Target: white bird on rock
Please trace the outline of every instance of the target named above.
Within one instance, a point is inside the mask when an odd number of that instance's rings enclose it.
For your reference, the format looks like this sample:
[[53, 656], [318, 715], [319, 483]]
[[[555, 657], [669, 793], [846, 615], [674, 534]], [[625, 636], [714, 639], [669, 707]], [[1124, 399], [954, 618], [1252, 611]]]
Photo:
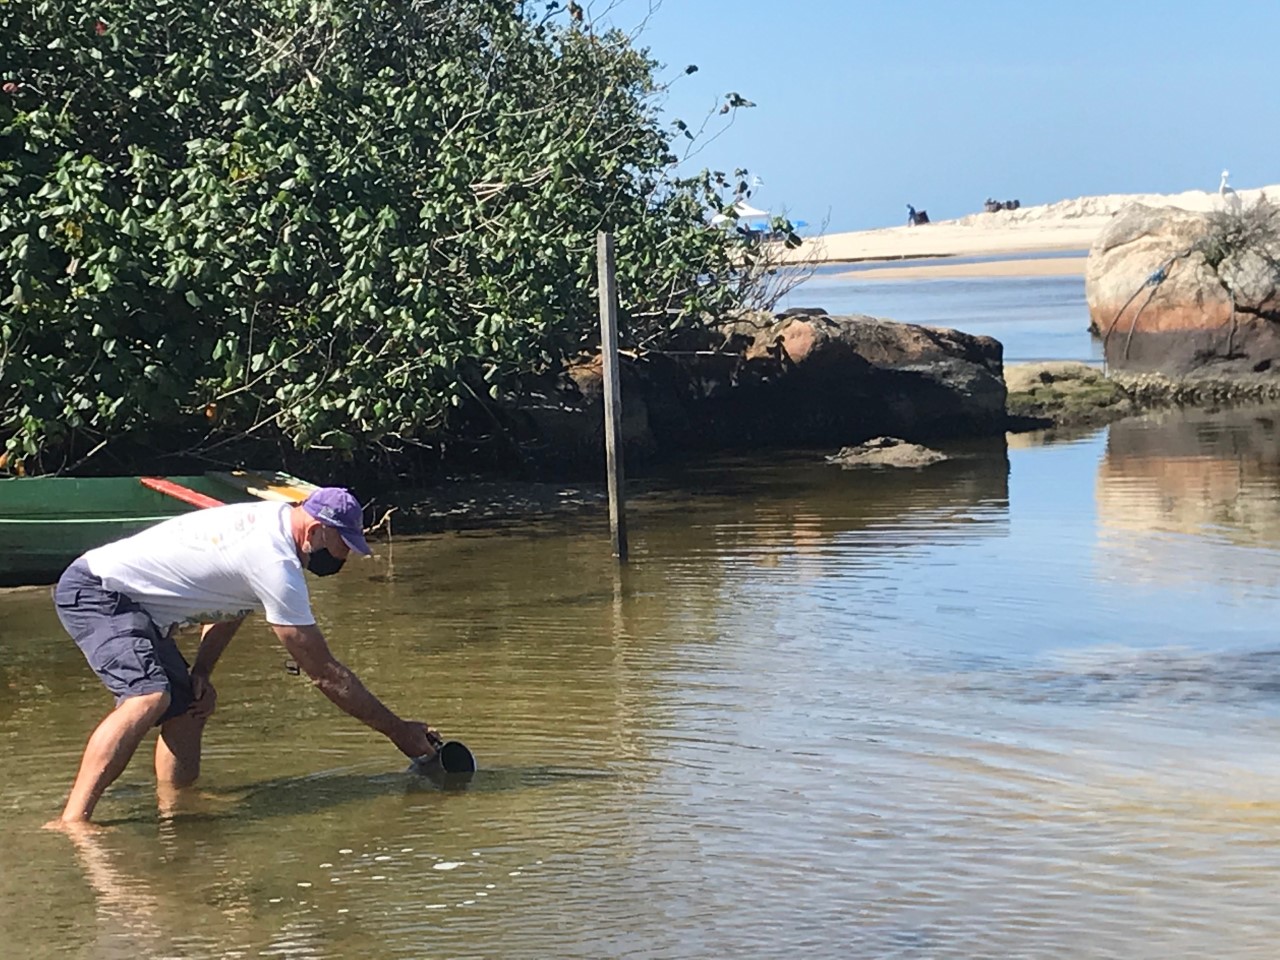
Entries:
[[1221, 180], [1218, 192], [1221, 200], [1223, 210], [1236, 214], [1240, 213], [1242, 205], [1239, 195], [1228, 183], [1229, 171], [1223, 170], [1221, 176]]

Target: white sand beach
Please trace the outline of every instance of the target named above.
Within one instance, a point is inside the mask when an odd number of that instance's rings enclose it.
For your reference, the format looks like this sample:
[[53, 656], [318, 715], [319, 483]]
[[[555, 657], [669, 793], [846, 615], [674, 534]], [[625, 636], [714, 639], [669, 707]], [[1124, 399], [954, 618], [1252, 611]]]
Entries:
[[[1101, 229], [1124, 207], [1136, 202], [1151, 206], [1173, 206], [1188, 210], [1207, 211], [1222, 208], [1223, 202], [1216, 191], [1188, 191], [1176, 194], [1136, 194], [1084, 197], [1010, 211], [974, 213], [957, 219], [926, 224], [835, 234], [807, 240], [787, 257], [796, 262], [830, 263], [966, 256], [993, 256], [1087, 250]], [[923, 271], [920, 276], [981, 276], [1004, 275], [1042, 275], [1046, 269], [1046, 260], [1032, 258], [974, 265], [942, 264], [917, 264], [910, 267], [886, 268], [883, 274], [905, 279], [907, 269]], [[1237, 190], [1241, 203], [1248, 206], [1264, 195], [1280, 201], [1280, 185]], [[1071, 258], [1051, 269], [1059, 273], [1083, 272], [1083, 259]], [[859, 271], [856, 276], [874, 278], [875, 271]]]

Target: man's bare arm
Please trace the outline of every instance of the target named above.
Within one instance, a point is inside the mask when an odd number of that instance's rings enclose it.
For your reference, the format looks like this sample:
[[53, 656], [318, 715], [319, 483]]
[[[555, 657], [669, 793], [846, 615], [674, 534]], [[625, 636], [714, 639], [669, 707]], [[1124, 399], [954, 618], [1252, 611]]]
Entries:
[[354, 673], [333, 656], [321, 631], [317, 625], [293, 626], [273, 625], [273, 629], [291, 657], [326, 697], [342, 710], [385, 736], [410, 758], [434, 755], [433, 732], [423, 723], [401, 719], [368, 690]]
[[214, 667], [244, 619], [240, 619], [204, 625], [192, 672], [201, 672], [207, 675], [212, 673]]
[[210, 679], [211, 672], [244, 619], [240, 618], [235, 620], [203, 625], [199, 647], [190, 674], [193, 702], [190, 712], [194, 716], [207, 719], [216, 709], [217, 693]]

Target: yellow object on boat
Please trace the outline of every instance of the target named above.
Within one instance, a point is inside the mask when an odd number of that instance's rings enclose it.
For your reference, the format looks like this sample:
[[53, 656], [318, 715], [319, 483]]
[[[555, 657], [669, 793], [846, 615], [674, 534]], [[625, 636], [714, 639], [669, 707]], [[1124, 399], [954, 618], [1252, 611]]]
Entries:
[[285, 473], [276, 471], [265, 472], [238, 470], [236, 471], [211, 473], [217, 480], [258, 499], [294, 503], [300, 503], [320, 487], [309, 482]]

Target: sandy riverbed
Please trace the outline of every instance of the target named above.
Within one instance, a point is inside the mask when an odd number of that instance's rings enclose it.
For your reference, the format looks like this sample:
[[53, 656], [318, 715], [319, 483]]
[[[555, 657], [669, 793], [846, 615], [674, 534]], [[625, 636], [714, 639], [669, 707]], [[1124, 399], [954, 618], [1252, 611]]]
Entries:
[[[976, 213], [958, 219], [911, 227], [906, 226], [837, 234], [807, 240], [787, 258], [807, 262], [847, 262], [959, 256], [1002, 256], [1088, 249], [1097, 235], [1113, 216], [1131, 203], [1138, 202], [1151, 206], [1175, 206], [1183, 209], [1205, 211], [1222, 208], [1223, 202], [1217, 192], [1189, 191], [1177, 194], [1132, 194], [1085, 197], [994, 213]], [[1242, 204], [1251, 204], [1264, 194], [1280, 200], [1280, 185], [1237, 191]], [[986, 272], [949, 274], [955, 276], [1015, 275], [1037, 260], [1007, 261], [1004, 274], [993, 274], [988, 263]], [[905, 278], [903, 273], [895, 269], [894, 276]]]

